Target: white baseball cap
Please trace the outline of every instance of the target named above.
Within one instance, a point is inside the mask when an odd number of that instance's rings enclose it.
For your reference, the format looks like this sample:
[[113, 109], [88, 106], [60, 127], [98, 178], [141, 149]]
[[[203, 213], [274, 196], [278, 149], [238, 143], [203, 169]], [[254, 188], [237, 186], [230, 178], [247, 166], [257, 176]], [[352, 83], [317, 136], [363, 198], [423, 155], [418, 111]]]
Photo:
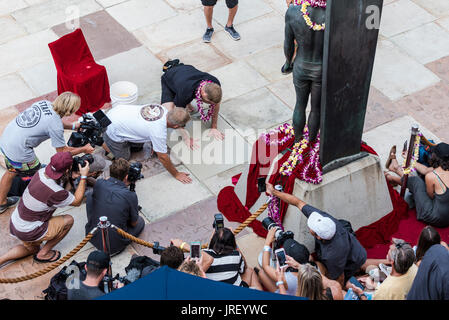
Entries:
[[316, 233], [316, 235], [325, 240], [329, 240], [333, 238], [336, 232], [336, 226], [335, 222], [331, 219], [323, 216], [317, 212], [311, 212], [313, 213], [309, 216], [307, 224], [309, 228]]

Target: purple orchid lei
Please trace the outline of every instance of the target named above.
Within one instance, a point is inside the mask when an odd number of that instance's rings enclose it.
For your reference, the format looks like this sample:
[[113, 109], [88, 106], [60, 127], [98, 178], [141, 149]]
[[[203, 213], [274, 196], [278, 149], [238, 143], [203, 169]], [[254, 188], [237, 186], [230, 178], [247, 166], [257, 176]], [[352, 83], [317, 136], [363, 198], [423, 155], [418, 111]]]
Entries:
[[200, 83], [200, 84], [196, 92], [196, 97], [198, 110], [201, 116], [201, 121], [205, 122], [209, 121], [213, 114], [215, 109], [215, 105], [211, 104], [209, 109], [207, 115], [205, 113], [203, 107], [203, 100], [201, 94], [201, 92], [205, 85], [209, 83], [212, 83], [212, 81], [205, 80]]

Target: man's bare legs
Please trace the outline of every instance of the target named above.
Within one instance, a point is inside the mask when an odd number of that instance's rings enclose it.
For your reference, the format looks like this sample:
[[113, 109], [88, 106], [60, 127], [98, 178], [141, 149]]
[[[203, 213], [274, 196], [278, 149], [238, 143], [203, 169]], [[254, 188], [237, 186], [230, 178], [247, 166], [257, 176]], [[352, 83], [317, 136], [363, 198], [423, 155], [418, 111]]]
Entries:
[[213, 28], [212, 24], [213, 12], [214, 6], [204, 6], [204, 14], [206, 19], [207, 27], [208, 28]]
[[233, 8], [229, 9], [229, 13], [227, 22], [226, 26], [229, 27], [233, 25], [234, 19], [238, 10], [238, 5], [237, 5]]
[[17, 174], [18, 173], [7, 171], [6, 171], [3, 176], [0, 182], [0, 205], [5, 205], [7, 202], [7, 195], [10, 189], [14, 179]]
[[37, 246], [33, 248], [28, 249], [23, 245], [17, 245], [0, 257], [0, 268], [4, 264], [9, 261], [16, 260], [23, 258], [36, 253], [39, 252], [39, 246]]

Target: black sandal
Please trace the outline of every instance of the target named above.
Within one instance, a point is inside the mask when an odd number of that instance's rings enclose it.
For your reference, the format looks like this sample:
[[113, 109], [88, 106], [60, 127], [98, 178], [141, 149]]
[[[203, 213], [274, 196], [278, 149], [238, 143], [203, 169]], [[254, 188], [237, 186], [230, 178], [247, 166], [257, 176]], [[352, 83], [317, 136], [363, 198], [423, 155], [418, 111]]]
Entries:
[[[43, 263], [48, 263], [55, 262], [60, 259], [62, 253], [56, 250], [51, 250], [53, 253], [52, 257], [48, 259], [39, 259], [37, 256], [37, 254], [34, 255], [33, 258], [36, 262]], [[55, 258], [56, 256], [56, 260]]]

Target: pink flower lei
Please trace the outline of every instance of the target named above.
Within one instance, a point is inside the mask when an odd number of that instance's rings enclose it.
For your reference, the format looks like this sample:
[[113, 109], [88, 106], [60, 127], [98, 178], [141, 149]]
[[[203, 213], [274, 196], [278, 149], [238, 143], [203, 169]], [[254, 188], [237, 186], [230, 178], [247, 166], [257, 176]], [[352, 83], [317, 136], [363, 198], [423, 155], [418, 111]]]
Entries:
[[[265, 134], [264, 137], [265, 141], [267, 145], [282, 145], [286, 143], [294, 137], [294, 130], [293, 128], [290, 124], [286, 123], [277, 128]], [[272, 136], [278, 137], [279, 135], [280, 134], [284, 134], [283, 138], [279, 140], [272, 139]]]
[[[309, 161], [306, 166], [304, 166], [300, 173], [300, 178], [304, 181], [310, 183], [317, 184], [321, 183], [323, 179], [321, 170], [319, 168], [319, 156], [320, 138], [320, 134], [318, 134], [317, 140], [314, 144], [312, 149], [310, 153]], [[316, 174], [315, 178], [308, 177], [307, 175], [311, 167], [313, 167]]]
[[215, 109], [215, 104], [211, 104], [209, 109], [207, 115], [205, 113], [203, 107], [203, 100], [201, 94], [201, 92], [205, 85], [209, 83], [213, 83], [211, 82], [213, 81], [205, 80], [200, 83], [200, 84], [196, 92], [196, 96], [198, 111], [200, 113], [202, 122], [206, 122], [209, 121], [213, 114]]
[[280, 208], [280, 199], [276, 197], [272, 196], [270, 196], [270, 201], [268, 207], [268, 216], [272, 218], [281, 229], [284, 230], [281, 219]]
[[[309, 2], [312, 7], [326, 8], [327, 4], [327, 0], [307, 0], [307, 2]], [[295, 0], [293, 1], [294, 5], [301, 5], [303, 1], [304, 0]]]

